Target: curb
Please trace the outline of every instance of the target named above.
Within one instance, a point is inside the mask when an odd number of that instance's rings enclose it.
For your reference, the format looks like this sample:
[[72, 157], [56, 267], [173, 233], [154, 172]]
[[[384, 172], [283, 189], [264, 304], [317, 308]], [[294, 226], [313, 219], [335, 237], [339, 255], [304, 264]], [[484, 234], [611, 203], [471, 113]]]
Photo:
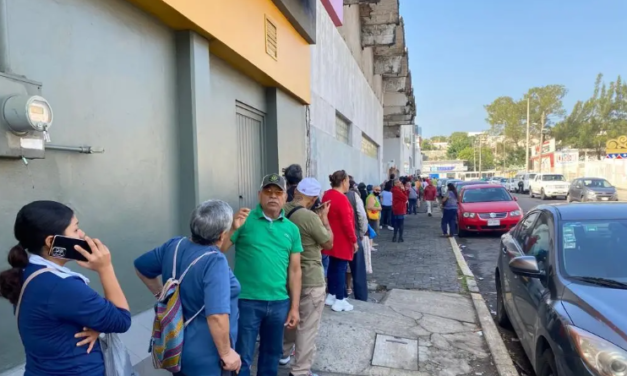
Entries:
[[498, 329], [491, 315], [483, 298], [480, 293], [473, 274], [465, 260], [457, 243], [454, 237], [450, 237], [449, 239], [459, 267], [466, 280], [477, 315], [494, 362], [500, 376], [520, 376], [515, 367]]

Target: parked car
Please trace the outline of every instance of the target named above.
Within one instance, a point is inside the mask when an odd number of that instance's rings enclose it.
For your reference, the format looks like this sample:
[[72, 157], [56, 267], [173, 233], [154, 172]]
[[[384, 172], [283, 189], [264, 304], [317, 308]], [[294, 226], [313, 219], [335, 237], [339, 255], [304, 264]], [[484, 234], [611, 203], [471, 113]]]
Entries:
[[461, 189], [466, 186], [473, 185], [481, 184], [485, 184], [485, 182], [475, 180], [473, 181], [459, 181], [454, 183], [456, 189], [459, 195], [460, 192], [461, 194]]
[[529, 196], [533, 199], [538, 194], [543, 201], [549, 198], [564, 197], [565, 199], [568, 194], [569, 186], [563, 174], [542, 173], [540, 174], [536, 174], [534, 178], [530, 183], [529, 188]]
[[503, 327], [513, 327], [534, 369], [537, 376], [578, 376], [627, 375], [627, 268], [627, 203], [586, 203], [575, 205], [541, 205], [531, 210], [513, 230], [502, 236], [495, 276], [497, 299], [496, 320]]
[[514, 178], [517, 182], [517, 184], [518, 188], [516, 192], [519, 193], [527, 193], [529, 190], [529, 183], [534, 179], [536, 174], [534, 173], [518, 173]]
[[458, 179], [447, 179], [445, 183], [445, 184], [442, 185], [441, 190], [441, 194], [442, 196], [446, 195], [448, 189], [447, 186], [450, 183], [455, 184], [458, 182], [462, 182], [462, 180]]
[[506, 188], [507, 188], [509, 192], [516, 192], [518, 188], [518, 181], [514, 178], [509, 178], [506, 184]]
[[460, 194], [458, 214], [458, 220], [459, 228], [458, 233], [461, 238], [471, 232], [506, 232], [516, 225], [522, 217], [523, 212], [516, 199], [503, 187], [490, 184], [476, 184], [462, 187]]
[[491, 177], [488, 181], [489, 184], [500, 184], [502, 178], [494, 176], [495, 177]]
[[590, 201], [618, 201], [618, 195], [615, 187], [610, 184], [607, 180], [600, 178], [580, 178], [573, 180], [569, 188], [567, 199], [568, 202], [577, 201], [581, 202]]

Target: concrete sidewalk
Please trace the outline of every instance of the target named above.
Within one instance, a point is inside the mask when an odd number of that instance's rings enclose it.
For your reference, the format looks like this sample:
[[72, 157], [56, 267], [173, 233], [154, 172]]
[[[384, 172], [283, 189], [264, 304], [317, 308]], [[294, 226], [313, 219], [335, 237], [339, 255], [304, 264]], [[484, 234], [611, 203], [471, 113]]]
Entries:
[[[440, 237], [440, 214], [438, 210], [432, 218], [423, 213], [406, 217], [405, 243], [391, 243], [392, 232], [384, 229], [376, 240], [380, 247], [372, 256], [374, 273], [369, 277], [375, 302], [350, 301], [355, 307], [355, 311], [337, 313], [325, 308], [317, 342], [318, 350], [313, 368], [320, 376], [360, 375], [421, 376], [510, 376], [515, 374], [499, 372], [493, 361], [481, 324], [486, 320], [479, 320], [472, 297], [468, 292], [464, 274], [458, 269], [456, 257], [448, 239]], [[280, 376], [289, 375], [289, 367], [281, 367]]]

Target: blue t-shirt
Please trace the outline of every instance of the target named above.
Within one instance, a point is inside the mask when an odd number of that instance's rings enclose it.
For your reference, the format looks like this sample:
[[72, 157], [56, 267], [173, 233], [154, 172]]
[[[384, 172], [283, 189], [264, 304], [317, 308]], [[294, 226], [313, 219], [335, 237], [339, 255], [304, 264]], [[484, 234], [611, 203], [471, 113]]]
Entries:
[[[187, 376], [206, 376], [221, 375], [220, 359], [208, 326], [206, 317], [217, 314], [230, 314], [230, 333], [233, 349], [237, 335], [237, 327], [239, 315], [238, 306], [238, 298], [240, 291], [240, 285], [230, 269], [226, 258], [217, 247], [200, 245], [185, 239], [180, 243], [177, 259], [177, 279], [194, 260], [206, 252], [215, 251], [215, 253], [204, 257], [190, 269], [180, 286], [180, 295], [184, 318], [191, 318], [205, 305], [204, 312], [200, 314], [186, 327], [182, 358], [182, 365], [181, 372]], [[172, 277], [173, 260], [175, 248], [181, 237], [177, 237], [170, 240], [159, 247], [137, 258], [134, 263], [136, 269], [144, 276], [150, 278], [155, 278], [161, 275], [163, 283]]]
[[381, 201], [381, 205], [384, 206], [392, 206], [392, 193], [389, 191], [385, 191], [385, 190], [381, 192], [381, 197], [380, 195]]
[[453, 192], [448, 190], [447, 195], [448, 199], [446, 201], [444, 205], [444, 209], [458, 209], [458, 200], [457, 195]]
[[[18, 327], [26, 355], [25, 376], [103, 376], [105, 373], [103, 357], [99, 342], [97, 342], [91, 352], [87, 355], [87, 346], [76, 347], [80, 340], [73, 337], [85, 327], [104, 333], [124, 333], [131, 327], [131, 316], [129, 311], [118, 308], [87, 285], [79, 277], [47, 272], [31, 280], [24, 292], [20, 309]], [[24, 280], [37, 270], [45, 267], [30, 263], [24, 270]]]

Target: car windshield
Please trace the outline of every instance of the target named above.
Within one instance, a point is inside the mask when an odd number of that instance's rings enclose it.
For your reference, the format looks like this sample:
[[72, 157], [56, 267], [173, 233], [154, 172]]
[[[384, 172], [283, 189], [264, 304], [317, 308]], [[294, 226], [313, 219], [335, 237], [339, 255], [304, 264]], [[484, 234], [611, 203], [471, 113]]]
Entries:
[[615, 220], [575, 221], [564, 222], [562, 226], [561, 243], [563, 269], [569, 277], [587, 277], [609, 279], [627, 283], [627, 244], [627, 219]]
[[504, 179], [499, 180], [502, 182], [508, 182], [508, 179], [502, 178]]
[[464, 190], [462, 199], [462, 203], [494, 202], [501, 201], [512, 201], [512, 199], [508, 192], [502, 187], [497, 187], [493, 188], [489, 188], [469, 189]]
[[565, 177], [563, 175], [559, 174], [551, 174], [549, 175], [542, 175], [541, 179], [543, 180], [541, 181], [565, 181]]
[[601, 179], [583, 179], [583, 183], [586, 187], [597, 188], [611, 188], [612, 186], [607, 180]]
[[528, 175], [530, 180], [535, 178], [536, 174], [530, 174]]

